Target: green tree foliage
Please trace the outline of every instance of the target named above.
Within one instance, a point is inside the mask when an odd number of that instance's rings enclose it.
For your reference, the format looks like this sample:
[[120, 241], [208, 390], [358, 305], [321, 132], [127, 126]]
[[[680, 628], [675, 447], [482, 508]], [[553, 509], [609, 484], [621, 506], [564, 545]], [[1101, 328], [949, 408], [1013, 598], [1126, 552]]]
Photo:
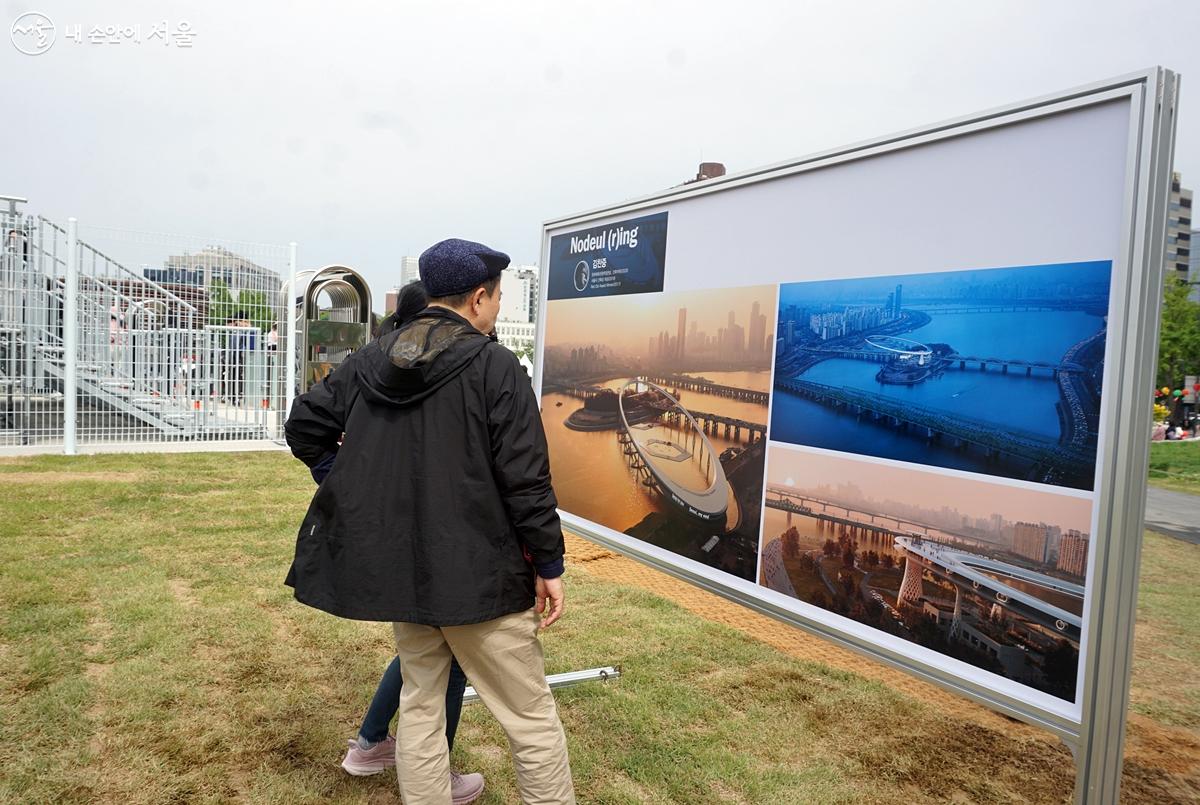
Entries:
[[244, 314], [251, 324], [263, 332], [269, 331], [272, 324], [276, 323], [274, 307], [269, 302], [266, 293], [259, 291], [241, 290], [235, 298], [227, 283], [222, 280], [213, 280], [210, 285], [209, 294], [208, 325], [224, 326], [239, 313]]
[[1180, 388], [1186, 375], [1196, 373], [1200, 368], [1200, 304], [1188, 298], [1191, 287], [1176, 277], [1168, 277], [1165, 286], [1159, 343], [1156, 387]]

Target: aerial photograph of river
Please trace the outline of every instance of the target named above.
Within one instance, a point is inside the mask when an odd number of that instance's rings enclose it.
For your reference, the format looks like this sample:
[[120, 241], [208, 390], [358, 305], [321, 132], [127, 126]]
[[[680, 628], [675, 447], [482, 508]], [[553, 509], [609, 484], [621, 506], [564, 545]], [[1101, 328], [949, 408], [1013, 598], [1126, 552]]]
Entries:
[[541, 405], [555, 490], [562, 510], [750, 581], [756, 578], [776, 302], [775, 286], [550, 301], [547, 306]]
[[783, 284], [780, 288], [771, 436], [778, 441], [1090, 490], [1093, 486], [1104, 357], [1111, 262], [1087, 262]]

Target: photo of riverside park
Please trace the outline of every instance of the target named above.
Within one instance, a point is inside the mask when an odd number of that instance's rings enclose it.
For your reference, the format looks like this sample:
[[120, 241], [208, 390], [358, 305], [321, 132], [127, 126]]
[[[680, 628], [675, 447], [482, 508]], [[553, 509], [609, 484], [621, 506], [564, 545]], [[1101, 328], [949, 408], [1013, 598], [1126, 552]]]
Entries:
[[777, 358], [771, 428], [773, 440], [1089, 490], [1093, 485], [1103, 369], [1111, 262], [1101, 261], [785, 284], [780, 289]]
[[705, 291], [644, 294], [552, 301], [547, 306], [541, 404], [556, 494], [563, 510], [753, 582], [756, 576], [771, 369], [775, 332], [776, 289], [774, 285]]
[[761, 585], [1066, 700], [1074, 701], [1088, 558], [1092, 504], [1086, 495], [1035, 489], [772, 444], [769, 450], [764, 519]]

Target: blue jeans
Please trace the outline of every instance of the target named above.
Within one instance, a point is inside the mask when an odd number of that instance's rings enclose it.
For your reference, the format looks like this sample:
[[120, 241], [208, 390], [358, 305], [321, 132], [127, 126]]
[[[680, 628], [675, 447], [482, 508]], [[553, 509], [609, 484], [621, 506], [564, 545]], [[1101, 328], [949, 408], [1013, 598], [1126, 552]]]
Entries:
[[[377, 742], [384, 740], [388, 735], [388, 728], [398, 709], [399, 697], [403, 682], [399, 660], [397, 656], [390, 663], [380, 681], [360, 729], [360, 734], [366, 741]], [[446, 734], [448, 745], [452, 749], [461, 713], [463, 696], [467, 679], [456, 659], [451, 662], [445, 702], [446, 716]]]

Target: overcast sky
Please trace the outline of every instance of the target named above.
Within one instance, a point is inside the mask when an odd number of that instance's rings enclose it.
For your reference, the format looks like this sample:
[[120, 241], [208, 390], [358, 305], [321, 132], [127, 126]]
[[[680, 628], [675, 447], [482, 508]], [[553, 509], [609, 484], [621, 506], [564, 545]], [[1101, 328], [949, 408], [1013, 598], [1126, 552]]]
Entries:
[[[72, 2], [0, 0], [6, 31], [22, 12], [41, 11], [56, 24], [56, 42], [42, 56], [24, 56], [8, 41], [0, 50], [5, 86], [0, 134], [0, 193], [29, 197], [31, 212], [128, 229], [272, 243], [298, 242], [300, 268], [338, 262], [363, 271], [378, 297], [398, 280], [400, 259], [450, 235], [481, 240], [528, 264], [537, 261], [542, 220], [670, 187], [693, 175], [700, 160], [723, 161], [732, 173], [1161, 64], [1184, 74], [1175, 163], [1187, 186], [1200, 187], [1200, 3], [1192, 2], [753, 2], [418, 2]], [[162, 19], [189, 22], [196, 36], [191, 50], [153, 43], [90, 44], [85, 37], [92, 26], [141, 25], [143, 40]], [[869, 188], [862, 188], [862, 241], [847, 248], [873, 249], [871, 219], [888, 213], [872, 207]], [[66, 27], [82, 26], [83, 44], [65, 38]]]

